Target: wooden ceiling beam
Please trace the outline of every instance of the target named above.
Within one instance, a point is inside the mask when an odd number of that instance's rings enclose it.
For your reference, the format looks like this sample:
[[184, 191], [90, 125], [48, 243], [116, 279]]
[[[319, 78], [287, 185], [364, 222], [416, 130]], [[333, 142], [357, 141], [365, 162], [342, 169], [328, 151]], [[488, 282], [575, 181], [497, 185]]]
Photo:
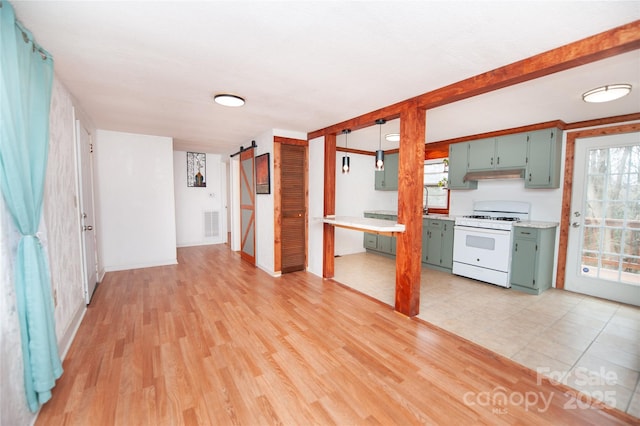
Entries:
[[398, 118], [402, 110], [412, 103], [426, 110], [524, 82], [635, 50], [640, 49], [640, 20], [632, 22], [563, 46], [542, 53], [435, 90], [333, 125], [308, 133], [308, 140], [330, 134], [338, 134], [344, 129], [356, 130], [374, 125], [376, 119], [382, 118], [388, 120]]

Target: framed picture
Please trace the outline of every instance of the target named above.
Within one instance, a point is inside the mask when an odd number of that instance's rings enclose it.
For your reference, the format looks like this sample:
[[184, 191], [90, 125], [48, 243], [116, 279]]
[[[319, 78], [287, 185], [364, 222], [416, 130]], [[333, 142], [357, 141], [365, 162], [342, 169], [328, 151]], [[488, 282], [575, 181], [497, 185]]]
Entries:
[[269, 164], [270, 154], [266, 153], [256, 157], [255, 160], [256, 191], [256, 194], [270, 194], [270, 162]]
[[187, 152], [187, 187], [206, 187], [206, 153]]

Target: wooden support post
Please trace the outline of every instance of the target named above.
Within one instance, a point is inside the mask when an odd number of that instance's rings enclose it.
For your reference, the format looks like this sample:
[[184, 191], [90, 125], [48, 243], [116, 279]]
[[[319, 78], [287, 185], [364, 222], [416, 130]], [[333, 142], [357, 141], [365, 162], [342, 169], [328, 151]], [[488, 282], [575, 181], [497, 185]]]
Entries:
[[405, 224], [405, 232], [398, 235], [396, 250], [396, 279], [395, 310], [410, 317], [419, 314], [421, 275], [422, 221], [422, 212], [425, 130], [426, 122], [425, 111], [417, 107], [417, 103], [411, 102], [400, 114], [400, 135], [398, 193], [398, 223]]
[[[324, 216], [335, 214], [335, 197], [336, 175], [336, 134], [325, 135], [324, 156]], [[335, 230], [333, 226], [325, 223], [323, 230], [323, 278], [333, 278], [335, 270], [334, 260], [335, 246]]]

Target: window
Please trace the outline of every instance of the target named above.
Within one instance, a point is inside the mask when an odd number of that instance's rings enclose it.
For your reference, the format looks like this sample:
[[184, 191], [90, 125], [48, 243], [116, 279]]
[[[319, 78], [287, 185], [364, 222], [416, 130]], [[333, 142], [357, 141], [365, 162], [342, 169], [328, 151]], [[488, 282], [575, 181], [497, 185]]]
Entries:
[[440, 158], [442, 159], [428, 160], [424, 161], [424, 183], [425, 189], [423, 192], [423, 206], [426, 206], [430, 209], [448, 209], [448, 200], [449, 200], [447, 187], [448, 179], [448, 158]]

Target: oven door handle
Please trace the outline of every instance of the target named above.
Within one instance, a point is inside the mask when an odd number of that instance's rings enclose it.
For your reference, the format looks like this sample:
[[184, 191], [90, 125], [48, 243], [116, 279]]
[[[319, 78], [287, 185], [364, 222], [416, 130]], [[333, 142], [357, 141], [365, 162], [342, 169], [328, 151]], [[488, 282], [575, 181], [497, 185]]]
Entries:
[[510, 234], [511, 230], [494, 229], [474, 227], [459, 225], [454, 225], [454, 230], [470, 232], [478, 234], [503, 235]]

